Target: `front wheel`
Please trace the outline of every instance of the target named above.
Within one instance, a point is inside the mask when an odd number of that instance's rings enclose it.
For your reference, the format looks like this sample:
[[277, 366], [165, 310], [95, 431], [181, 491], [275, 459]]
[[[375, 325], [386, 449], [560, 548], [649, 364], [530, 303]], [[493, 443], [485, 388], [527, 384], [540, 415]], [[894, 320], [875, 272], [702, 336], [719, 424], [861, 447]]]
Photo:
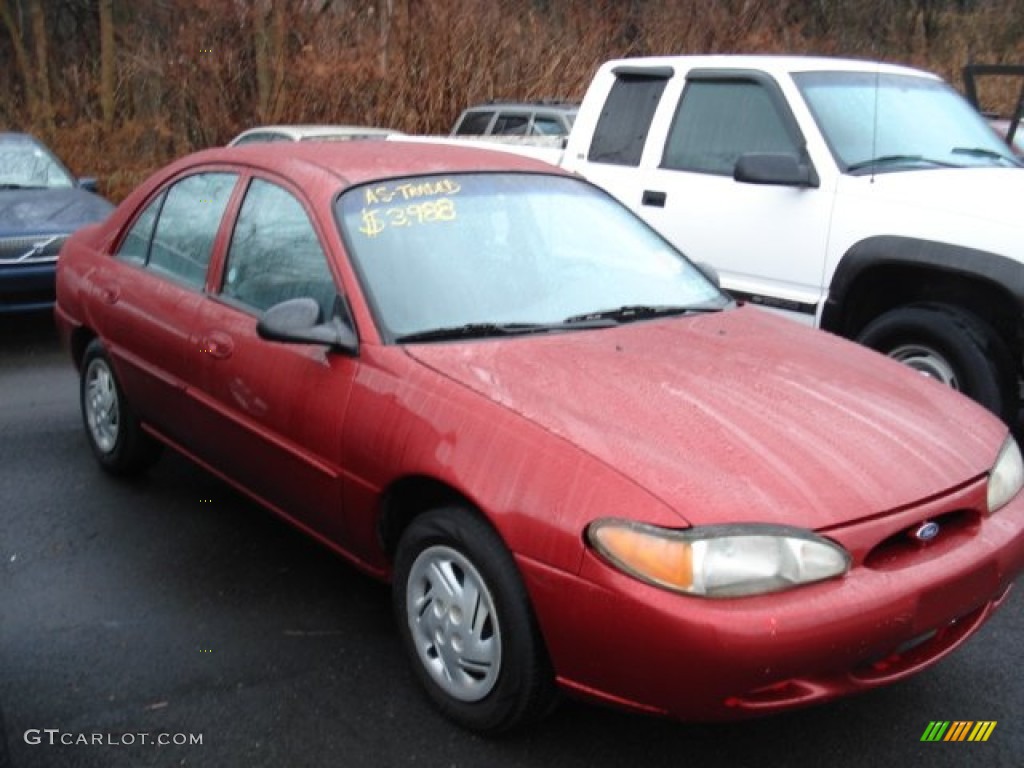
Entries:
[[126, 401], [106, 351], [98, 339], [94, 339], [86, 348], [81, 367], [80, 400], [85, 430], [91, 449], [102, 467], [113, 474], [124, 475], [136, 474], [145, 470], [159, 457], [160, 445], [143, 431], [137, 418]]
[[918, 305], [894, 309], [880, 316], [867, 325], [856, 340], [974, 399], [1011, 425], [1015, 424], [1019, 403], [1017, 377], [1011, 356], [1004, 342], [988, 324], [969, 312], [954, 307], [941, 305]]
[[394, 607], [403, 640], [418, 679], [436, 706], [458, 724], [479, 732], [492, 733], [504, 732], [542, 715], [549, 708], [554, 692], [553, 677], [527, 596], [512, 556], [494, 530], [483, 520], [463, 507], [445, 507], [422, 514], [409, 525], [399, 541], [394, 574]]

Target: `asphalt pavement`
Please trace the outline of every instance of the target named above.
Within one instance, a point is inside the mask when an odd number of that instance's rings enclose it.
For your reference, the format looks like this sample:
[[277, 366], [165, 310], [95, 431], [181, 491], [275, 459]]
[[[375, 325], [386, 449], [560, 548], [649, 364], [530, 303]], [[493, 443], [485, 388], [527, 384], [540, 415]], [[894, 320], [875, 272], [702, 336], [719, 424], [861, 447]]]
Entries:
[[[556, 765], [562, 768], [692, 766], [846, 768], [871, 766], [1019, 768], [1024, 765], [1023, 583], [982, 631], [951, 657], [908, 681], [830, 705], [770, 718], [731, 724], [683, 724], [565, 700], [549, 718], [526, 732], [492, 741], [464, 732], [437, 715], [417, 689], [401, 651], [385, 585], [376, 583], [181, 457], [169, 452], [145, 478], [128, 483], [103, 475], [88, 452], [79, 414], [76, 373], [58, 344], [48, 315], [29, 319], [0, 318], [0, 768], [118, 768], [122, 766], [284, 767], [315, 766], [422, 766], [452, 768]], [[988, 742], [921, 742], [930, 721], [996, 721]]]

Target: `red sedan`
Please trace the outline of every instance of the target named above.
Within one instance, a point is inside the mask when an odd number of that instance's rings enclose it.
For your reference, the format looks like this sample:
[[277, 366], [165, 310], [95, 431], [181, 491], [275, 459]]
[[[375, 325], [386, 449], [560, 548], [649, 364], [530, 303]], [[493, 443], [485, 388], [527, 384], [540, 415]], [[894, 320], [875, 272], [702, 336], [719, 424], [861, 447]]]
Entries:
[[85, 431], [100, 466], [118, 475], [143, 471], [166, 445], [178, 450], [375, 576], [392, 581], [395, 610], [412, 665], [430, 698], [455, 721], [481, 731], [502, 731], [546, 712], [557, 689], [638, 710], [694, 719], [734, 718], [819, 702], [904, 678], [953, 651], [993, 613], [1024, 565], [1024, 471], [1018, 447], [1001, 423], [965, 398], [873, 352], [732, 302], [701, 272], [617, 202], [584, 181], [527, 159], [470, 148], [379, 142], [214, 149], [181, 159], [138, 188], [105, 222], [77, 233], [61, 251], [57, 319], [80, 376]]

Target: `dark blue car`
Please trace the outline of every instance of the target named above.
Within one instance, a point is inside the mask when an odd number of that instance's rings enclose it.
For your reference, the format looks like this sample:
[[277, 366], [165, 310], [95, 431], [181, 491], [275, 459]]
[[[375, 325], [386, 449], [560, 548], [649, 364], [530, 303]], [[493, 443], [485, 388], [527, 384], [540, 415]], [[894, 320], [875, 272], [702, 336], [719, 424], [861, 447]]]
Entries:
[[29, 135], [18, 133], [0, 133], [0, 314], [52, 308], [55, 298], [55, 271], [59, 250], [69, 235], [82, 226], [103, 220], [113, 208], [112, 204], [95, 194], [95, 179], [76, 179], [44, 145]]

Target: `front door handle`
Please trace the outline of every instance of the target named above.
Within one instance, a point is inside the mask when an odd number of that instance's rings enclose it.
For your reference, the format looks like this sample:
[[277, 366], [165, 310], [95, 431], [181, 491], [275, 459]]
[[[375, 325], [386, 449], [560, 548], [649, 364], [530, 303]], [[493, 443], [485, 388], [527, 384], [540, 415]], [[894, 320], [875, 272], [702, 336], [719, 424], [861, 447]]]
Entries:
[[112, 305], [117, 303], [120, 297], [120, 286], [116, 284], [104, 285], [99, 288], [99, 294], [101, 299], [104, 303]]
[[218, 331], [214, 331], [204, 335], [200, 341], [200, 350], [205, 353], [209, 354], [216, 359], [226, 359], [232, 355], [234, 348], [233, 341], [230, 336], [223, 332]]
[[664, 191], [644, 190], [642, 194], [642, 204], [646, 206], [660, 207], [664, 207], [667, 199], [667, 195]]

